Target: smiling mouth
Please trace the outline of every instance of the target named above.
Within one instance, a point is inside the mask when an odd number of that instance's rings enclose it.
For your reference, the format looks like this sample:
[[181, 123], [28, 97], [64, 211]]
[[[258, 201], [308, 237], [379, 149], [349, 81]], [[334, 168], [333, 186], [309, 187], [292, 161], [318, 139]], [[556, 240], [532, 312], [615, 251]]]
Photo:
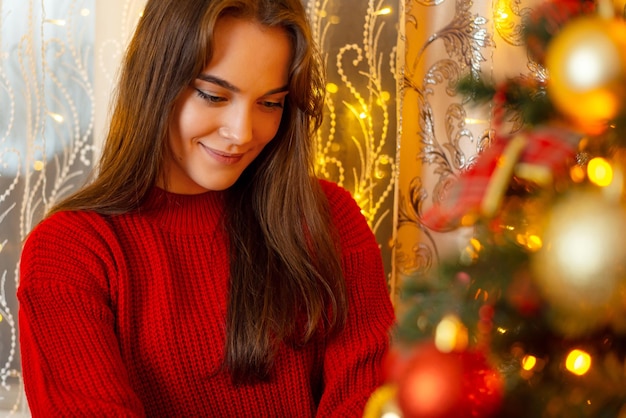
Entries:
[[234, 154], [220, 151], [210, 148], [201, 143], [199, 143], [203, 150], [211, 157], [219, 163], [228, 165], [235, 164], [240, 161], [243, 157], [243, 153]]

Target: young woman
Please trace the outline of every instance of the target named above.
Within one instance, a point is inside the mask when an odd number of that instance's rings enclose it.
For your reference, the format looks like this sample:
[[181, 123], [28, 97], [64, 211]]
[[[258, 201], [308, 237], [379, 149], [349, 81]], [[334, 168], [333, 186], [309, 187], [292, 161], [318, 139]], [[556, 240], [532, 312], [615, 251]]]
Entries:
[[377, 244], [354, 200], [336, 185], [313, 178], [311, 133], [319, 126], [324, 85], [301, 0], [149, 0], [123, 63], [111, 125], [96, 176], [87, 186], [57, 205], [29, 236], [23, 248], [19, 291], [21, 348], [25, 388], [32, 416], [192, 417], [269, 416], [277, 417], [360, 416], [367, 400], [381, 380], [380, 362], [387, 349], [393, 317]]

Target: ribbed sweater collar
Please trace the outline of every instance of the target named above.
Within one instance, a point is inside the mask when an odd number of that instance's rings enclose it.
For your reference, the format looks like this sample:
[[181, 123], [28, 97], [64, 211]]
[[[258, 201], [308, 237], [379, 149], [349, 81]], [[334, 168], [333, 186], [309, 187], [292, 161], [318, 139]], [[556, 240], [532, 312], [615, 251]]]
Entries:
[[159, 224], [161, 228], [186, 233], [195, 233], [203, 231], [214, 231], [216, 226], [221, 220], [224, 209], [224, 192], [209, 191], [201, 194], [187, 195], [171, 193], [159, 188], [155, 187], [148, 195], [140, 210], [140, 214], [151, 221]]

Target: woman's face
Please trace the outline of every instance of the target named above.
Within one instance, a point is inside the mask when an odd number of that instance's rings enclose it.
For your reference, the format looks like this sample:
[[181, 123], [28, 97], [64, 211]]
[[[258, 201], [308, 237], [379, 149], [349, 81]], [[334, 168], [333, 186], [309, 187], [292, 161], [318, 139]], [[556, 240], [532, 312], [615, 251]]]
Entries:
[[182, 194], [196, 194], [211, 190], [215, 191], [227, 189], [234, 184], [244, 170], [273, 138], [278, 130], [288, 89], [289, 68], [292, 57], [292, 46], [285, 29], [264, 27], [255, 22], [223, 16], [217, 23], [214, 34], [214, 51], [210, 63], [184, 92], [175, 104], [173, 116], [169, 129], [168, 144], [170, 153], [166, 153], [165, 164], [166, 184], [159, 184], [170, 192]]

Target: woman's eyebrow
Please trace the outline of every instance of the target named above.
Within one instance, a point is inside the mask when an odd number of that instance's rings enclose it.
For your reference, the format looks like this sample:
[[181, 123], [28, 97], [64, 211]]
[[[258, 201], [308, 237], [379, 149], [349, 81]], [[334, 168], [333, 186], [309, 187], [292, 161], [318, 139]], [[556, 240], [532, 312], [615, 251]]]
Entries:
[[[204, 81], [218, 85], [224, 88], [233, 92], [238, 93], [241, 91], [238, 87], [223, 79], [212, 75], [206, 74], [200, 74], [197, 78]], [[265, 93], [264, 96], [285, 92], [288, 92], [289, 86], [285, 85], [274, 89], [272, 89]]]

